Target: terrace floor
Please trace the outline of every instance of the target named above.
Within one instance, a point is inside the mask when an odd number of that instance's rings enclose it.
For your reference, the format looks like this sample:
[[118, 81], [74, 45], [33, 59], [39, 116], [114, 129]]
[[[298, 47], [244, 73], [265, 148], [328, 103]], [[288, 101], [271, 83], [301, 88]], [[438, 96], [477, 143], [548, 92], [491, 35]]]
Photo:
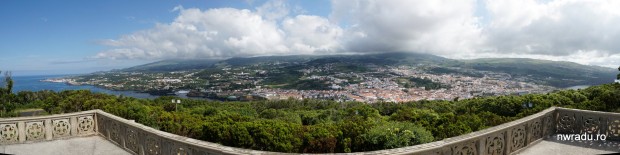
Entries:
[[558, 140], [556, 136], [552, 136], [533, 145], [518, 153], [520, 155], [582, 155], [605, 154], [616, 153], [620, 152], [620, 143], [617, 141], [566, 141]]
[[4, 145], [0, 145], [0, 153], [8, 154], [23, 155], [92, 155], [129, 155], [132, 154], [119, 147], [115, 145], [109, 141], [99, 136], [90, 136], [88, 137], [77, 137], [68, 139], [31, 143], [20, 144]]

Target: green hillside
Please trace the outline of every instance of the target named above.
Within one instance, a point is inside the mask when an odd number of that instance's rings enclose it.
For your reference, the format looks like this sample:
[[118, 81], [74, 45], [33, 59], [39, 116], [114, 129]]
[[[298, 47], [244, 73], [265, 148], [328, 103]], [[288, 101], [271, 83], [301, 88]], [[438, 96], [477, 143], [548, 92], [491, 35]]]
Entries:
[[[46, 114], [58, 114], [97, 109], [170, 133], [228, 146], [258, 150], [294, 153], [344, 153], [380, 150], [398, 148], [427, 143], [465, 134], [495, 126], [534, 114], [552, 106], [611, 112], [620, 112], [620, 84], [604, 84], [581, 90], [566, 90], [544, 94], [531, 94], [520, 96], [502, 96], [475, 98], [455, 101], [417, 101], [401, 103], [380, 102], [371, 104], [358, 102], [340, 102], [325, 100], [283, 100], [240, 102], [227, 102], [185, 99], [181, 99], [183, 104], [176, 104], [168, 102], [175, 97], [162, 97], [155, 99], [140, 99], [96, 93], [85, 90], [71, 90], [59, 92], [48, 91], [9, 93], [0, 93], [0, 99], [4, 104], [1, 117], [15, 117], [22, 109], [44, 109]], [[533, 107], [524, 107], [523, 103], [532, 103]]]
[[463, 63], [458, 66], [471, 68], [476, 70], [508, 73], [512, 76], [526, 76], [538, 80], [538, 82], [557, 87], [566, 87], [578, 85], [595, 85], [613, 82], [616, 73], [615, 69], [596, 66], [581, 65], [573, 62], [540, 60], [523, 58], [483, 58], [485, 59], [462, 60]]
[[347, 73], [350, 72], [363, 72], [370, 71], [368, 66], [398, 66], [403, 65], [426, 66], [429, 73], [438, 74], [454, 73], [469, 76], [482, 77], [484, 71], [506, 73], [510, 75], [514, 78], [522, 78], [527, 79], [531, 82], [563, 88], [578, 85], [595, 85], [613, 82], [616, 77], [614, 69], [595, 66], [588, 66], [570, 62], [541, 60], [520, 58], [490, 58], [466, 60], [459, 60], [449, 59], [433, 55], [413, 53], [396, 52], [394, 53], [388, 53], [357, 55], [324, 55], [320, 56], [306, 55], [280, 56], [269, 56], [238, 58], [231, 58], [223, 60], [208, 59], [186, 60], [165, 60], [147, 64], [124, 69], [119, 71], [143, 71], [148, 72], [194, 70], [199, 70], [206, 69], [211, 70], [223, 67], [234, 67], [253, 66], [254, 69], [259, 69], [268, 70], [273, 73], [295, 73], [301, 69], [320, 66], [327, 64], [332, 64], [336, 70], [325, 74], [339, 72]]

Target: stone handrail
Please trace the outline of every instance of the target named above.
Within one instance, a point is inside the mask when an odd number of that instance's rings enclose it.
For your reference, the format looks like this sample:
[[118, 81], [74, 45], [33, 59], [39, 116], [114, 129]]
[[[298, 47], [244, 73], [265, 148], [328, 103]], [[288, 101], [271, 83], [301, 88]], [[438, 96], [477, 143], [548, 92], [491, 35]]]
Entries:
[[516, 152], [525, 147], [540, 140], [546, 136], [554, 133], [554, 116], [556, 107], [552, 107], [538, 113], [513, 121], [489, 128], [463, 135], [425, 144], [393, 149], [368, 152], [368, 154], [412, 154], [435, 155], [492, 155], [497, 155], [510, 154]]
[[225, 146], [215, 143], [207, 142], [186, 137], [165, 132], [128, 120], [119, 117], [99, 110], [97, 110], [97, 114], [98, 130], [100, 135], [108, 139], [115, 144], [135, 154], [146, 155], [177, 155], [230, 154], [276, 154], [275, 152], [271, 152], [252, 150]]
[[[287, 154], [281, 153], [252, 150], [230, 147], [167, 133], [99, 110], [91, 110], [82, 112], [49, 116], [0, 119], [0, 144], [6, 144], [25, 143], [68, 138], [80, 136], [88, 136], [99, 135], [122, 148], [134, 154], [149, 155], [186, 154], [192, 155], [203, 154]], [[353, 153], [354, 154], [425, 154], [448, 155], [461, 154], [492, 155], [514, 154], [529, 146], [533, 145], [544, 138], [556, 133], [579, 134], [583, 133], [594, 134], [606, 134], [608, 140], [620, 140], [620, 114], [614, 113], [600, 112], [552, 107], [538, 113], [513, 121], [479, 131], [430, 143], [394, 149]]]
[[83, 136], [91, 136], [97, 134], [96, 127], [97, 124], [95, 119], [97, 110], [87, 111], [67, 114], [63, 114], [47, 116], [33, 117], [22, 117], [16, 118], [0, 119], [0, 145], [20, 143], [30, 143], [35, 142], [69, 138]]

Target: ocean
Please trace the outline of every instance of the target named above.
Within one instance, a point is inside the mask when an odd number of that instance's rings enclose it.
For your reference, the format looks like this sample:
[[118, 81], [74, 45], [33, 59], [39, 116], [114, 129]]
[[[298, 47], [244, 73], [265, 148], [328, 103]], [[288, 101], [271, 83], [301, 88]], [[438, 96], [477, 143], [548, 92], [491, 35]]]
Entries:
[[[117, 91], [100, 88], [94, 86], [86, 85], [76, 86], [72, 85], [68, 85], [64, 83], [60, 83], [42, 82], [41, 80], [52, 78], [64, 77], [68, 75], [49, 75], [45, 76], [14, 76], [13, 79], [14, 83], [13, 92], [15, 93], [21, 91], [31, 91], [50, 90], [58, 92], [65, 90], [89, 90], [93, 92], [105, 93], [119, 96], [120, 95], [131, 97], [140, 98], [146, 98], [151, 99], [159, 97], [157, 96], [151, 95], [147, 93], [141, 93], [133, 91]], [[3, 78], [1, 83], [4, 87]]]

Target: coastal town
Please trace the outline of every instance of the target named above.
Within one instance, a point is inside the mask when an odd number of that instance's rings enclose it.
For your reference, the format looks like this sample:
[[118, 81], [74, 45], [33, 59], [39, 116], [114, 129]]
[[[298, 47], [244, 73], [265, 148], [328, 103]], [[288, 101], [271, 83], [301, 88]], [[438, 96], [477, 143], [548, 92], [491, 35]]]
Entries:
[[[530, 79], [519, 77], [513, 77], [505, 73], [485, 72], [470, 70], [458, 71], [462, 68], [441, 68], [437, 66], [387, 66], [365, 65], [363, 70], [344, 70], [339, 68], [337, 64], [326, 64], [315, 66], [306, 66], [296, 70], [291, 70], [279, 63], [252, 66], [232, 67], [223, 67], [207, 70], [194, 70], [167, 72], [103, 72], [86, 75], [44, 80], [48, 82], [59, 82], [71, 85], [91, 85], [113, 90], [127, 90], [145, 92], [156, 95], [174, 95], [180, 93], [187, 93], [187, 96], [223, 100], [251, 100], [264, 99], [271, 100], [296, 99], [323, 99], [341, 101], [382, 102], [402, 102], [424, 100], [457, 100], [483, 96], [506, 95], [520, 95], [534, 93], [545, 93], [557, 89], [551, 86], [532, 83]], [[440, 73], [434, 72], [431, 69], [437, 69], [448, 70]], [[290, 75], [297, 75], [285, 80], [281, 79]], [[281, 74], [285, 72], [295, 74]]]

